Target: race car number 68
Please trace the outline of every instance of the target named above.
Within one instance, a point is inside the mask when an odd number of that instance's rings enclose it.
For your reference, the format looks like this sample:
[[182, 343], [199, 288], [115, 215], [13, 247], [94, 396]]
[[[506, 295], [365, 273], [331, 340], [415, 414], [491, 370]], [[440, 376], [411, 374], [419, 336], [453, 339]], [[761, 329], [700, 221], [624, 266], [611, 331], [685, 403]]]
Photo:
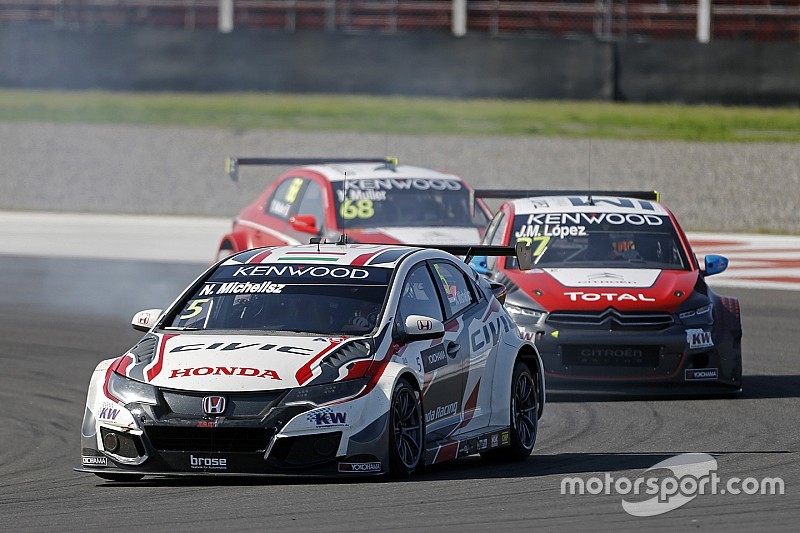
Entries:
[[358, 200], [356, 201], [350, 200], [343, 201], [340, 209], [340, 213], [343, 219], [350, 220], [348, 219], [360, 218], [364, 219], [371, 218], [374, 214], [374, 209], [372, 200]]

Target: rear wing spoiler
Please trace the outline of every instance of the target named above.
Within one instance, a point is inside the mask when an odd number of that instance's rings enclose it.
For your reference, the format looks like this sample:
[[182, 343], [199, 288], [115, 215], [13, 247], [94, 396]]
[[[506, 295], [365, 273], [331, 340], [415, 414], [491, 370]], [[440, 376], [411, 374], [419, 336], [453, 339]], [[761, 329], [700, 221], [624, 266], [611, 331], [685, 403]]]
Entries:
[[645, 191], [627, 190], [520, 190], [498, 189], [475, 189], [475, 198], [512, 199], [547, 196], [610, 196], [634, 198], [643, 200], [660, 201], [660, 194], [654, 190]]
[[415, 247], [441, 250], [456, 256], [464, 256], [464, 262], [469, 263], [472, 258], [477, 255], [484, 256], [506, 257], [511, 256], [515, 256], [520, 270], [529, 270], [532, 266], [532, 250], [530, 244], [523, 242], [517, 242], [515, 246], [477, 245], [442, 245], [408, 244], [403, 246], [411, 246]]
[[274, 158], [242, 157], [226, 156], [225, 161], [225, 171], [227, 176], [234, 182], [238, 181], [239, 173], [239, 166], [246, 165], [282, 165], [286, 166], [299, 165], [332, 164], [365, 163], [375, 163], [382, 164], [388, 169], [395, 170], [398, 164], [398, 158], [392, 157], [370, 158]]
[[[403, 244], [400, 246], [442, 250], [456, 256], [464, 256], [464, 262], [468, 264], [475, 255], [502, 257], [515, 256], [520, 270], [529, 270], [532, 266], [532, 250], [530, 244], [520, 241], [514, 246], [480, 245], [443, 245], [421, 244]], [[312, 237], [309, 242], [318, 245], [322, 243], [322, 237]], [[346, 235], [341, 235], [340, 240], [336, 243], [343, 245], [347, 243]]]

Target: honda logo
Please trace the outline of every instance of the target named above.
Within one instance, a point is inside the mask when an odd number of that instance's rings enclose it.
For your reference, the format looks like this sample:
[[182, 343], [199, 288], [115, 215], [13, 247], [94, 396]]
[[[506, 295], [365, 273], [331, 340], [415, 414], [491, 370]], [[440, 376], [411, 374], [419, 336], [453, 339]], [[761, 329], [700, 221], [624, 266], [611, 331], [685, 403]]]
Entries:
[[428, 320], [417, 320], [417, 326], [420, 331], [427, 331], [432, 330], [432, 322]]
[[203, 398], [203, 410], [205, 414], [210, 415], [219, 415], [224, 413], [226, 406], [226, 401], [225, 397], [221, 396], [208, 396]]

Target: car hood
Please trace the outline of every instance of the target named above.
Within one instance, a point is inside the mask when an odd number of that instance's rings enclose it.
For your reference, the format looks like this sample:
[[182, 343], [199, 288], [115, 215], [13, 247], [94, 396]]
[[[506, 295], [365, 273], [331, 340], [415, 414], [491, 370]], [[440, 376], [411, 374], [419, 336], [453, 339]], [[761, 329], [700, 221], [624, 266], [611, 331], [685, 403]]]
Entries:
[[[121, 359], [116, 371], [131, 378], [165, 388], [193, 391], [210, 391], [229, 392], [286, 389], [307, 384], [322, 373], [319, 363], [347, 339], [338, 337], [226, 335], [150, 333]], [[339, 376], [331, 376], [331, 381]]]
[[347, 230], [346, 232], [351, 239], [358, 242], [386, 244], [398, 244], [402, 243], [421, 244], [479, 244], [481, 237], [479, 230], [473, 227], [426, 227], [390, 227]]
[[700, 274], [696, 271], [685, 271], [646, 269], [597, 269], [593, 268], [555, 269], [547, 268], [524, 271], [505, 271], [506, 276], [527, 296], [531, 298], [546, 311], [565, 310], [577, 310], [600, 311], [610, 307], [623, 311], [653, 311], [674, 312], [691, 294]]

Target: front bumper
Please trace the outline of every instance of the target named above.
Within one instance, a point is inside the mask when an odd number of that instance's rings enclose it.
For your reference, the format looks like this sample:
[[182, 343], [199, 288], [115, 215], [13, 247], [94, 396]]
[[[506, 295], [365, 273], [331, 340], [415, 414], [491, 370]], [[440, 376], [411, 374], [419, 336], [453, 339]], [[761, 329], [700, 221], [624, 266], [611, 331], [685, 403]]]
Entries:
[[689, 346], [686, 326], [676, 324], [657, 330], [621, 330], [555, 327], [542, 320], [537, 326], [521, 328], [522, 335], [534, 341], [538, 348], [545, 368], [548, 389], [589, 390], [614, 390], [650, 392], [672, 391], [707, 393], [715, 391], [730, 392], [741, 388], [740, 340], [716, 334], [711, 326], [704, 329], [713, 341], [702, 346]]
[[341, 409], [347, 409], [347, 417], [338, 419], [316, 415], [325, 411], [312, 405], [282, 405], [279, 397], [248, 395], [229, 395], [233, 413], [247, 413], [237, 416], [205, 416], [199, 413], [187, 413], [186, 405], [199, 406], [203, 397], [197, 393], [173, 393], [171, 399], [158, 405], [132, 404], [125, 406], [136, 422], [136, 427], [116, 427], [101, 423], [94, 424], [96, 435], [82, 435], [82, 464], [75, 467], [75, 471], [99, 474], [173, 475], [265, 475], [352, 476], [381, 474], [388, 471], [388, 436], [387, 432], [388, 416], [381, 416], [367, 422], [359, 411], [369, 396], [336, 405]]

